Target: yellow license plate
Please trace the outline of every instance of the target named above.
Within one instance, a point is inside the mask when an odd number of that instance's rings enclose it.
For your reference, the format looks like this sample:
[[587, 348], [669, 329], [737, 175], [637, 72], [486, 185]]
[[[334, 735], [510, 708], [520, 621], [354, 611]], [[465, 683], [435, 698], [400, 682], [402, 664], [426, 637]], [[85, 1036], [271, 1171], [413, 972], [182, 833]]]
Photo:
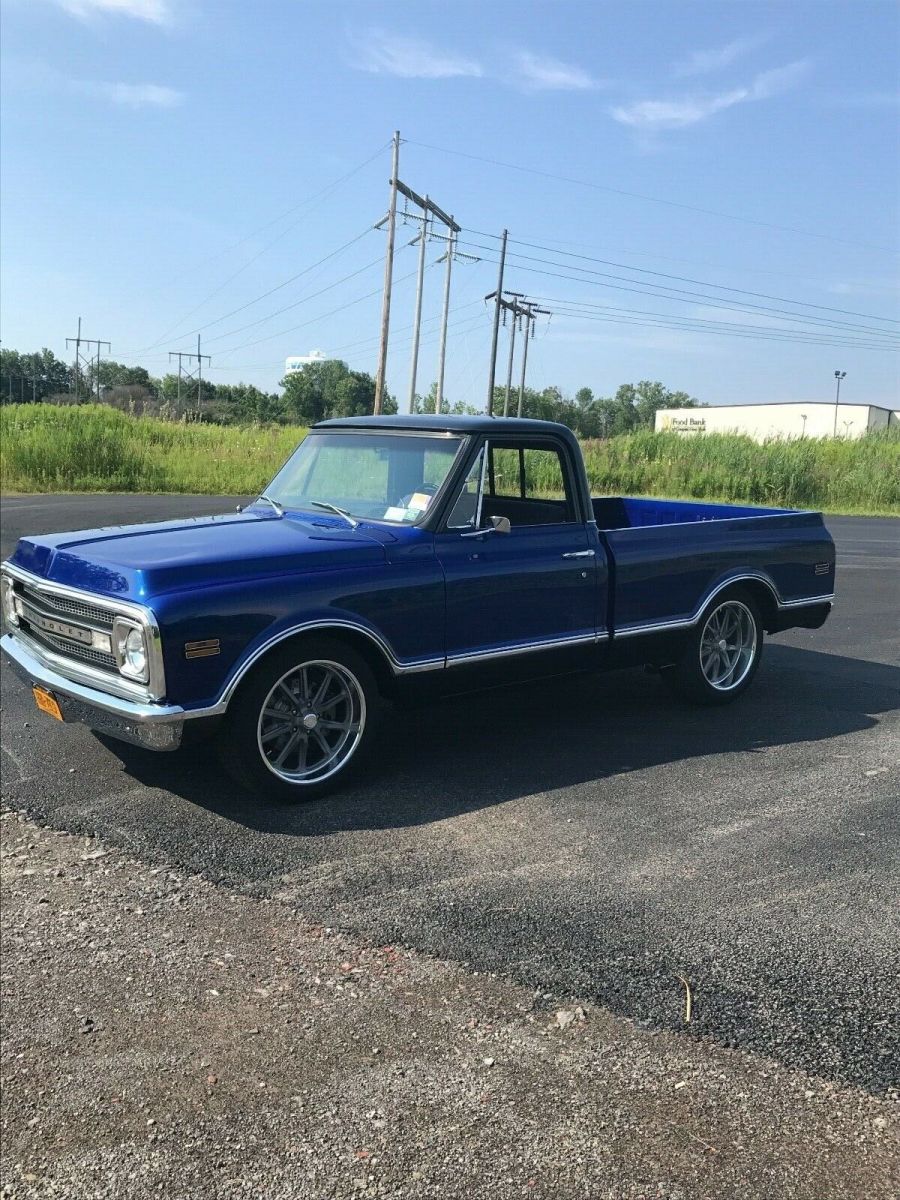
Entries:
[[42, 711], [57, 720], [63, 721], [63, 715], [56, 699], [50, 692], [37, 686], [33, 686], [33, 694], [37, 707]]

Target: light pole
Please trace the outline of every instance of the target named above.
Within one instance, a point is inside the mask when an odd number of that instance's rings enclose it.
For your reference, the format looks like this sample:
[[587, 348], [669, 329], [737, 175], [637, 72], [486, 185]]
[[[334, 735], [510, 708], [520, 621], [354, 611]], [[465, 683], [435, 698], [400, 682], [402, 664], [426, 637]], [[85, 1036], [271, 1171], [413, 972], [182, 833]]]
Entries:
[[834, 436], [837, 437], [838, 417], [838, 411], [840, 392], [841, 381], [846, 377], [846, 371], [835, 370], [834, 375], [836, 382], [835, 416], [834, 419]]
[[807, 414], [800, 414], [803, 424], [801, 435], [801, 438], [805, 437], [805, 433], [807, 418]]

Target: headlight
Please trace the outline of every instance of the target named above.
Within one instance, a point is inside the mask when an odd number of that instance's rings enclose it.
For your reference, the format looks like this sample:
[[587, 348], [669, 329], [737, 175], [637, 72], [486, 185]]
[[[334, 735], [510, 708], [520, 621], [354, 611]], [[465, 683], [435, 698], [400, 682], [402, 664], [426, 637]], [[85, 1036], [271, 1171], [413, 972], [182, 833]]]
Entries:
[[1, 576], [0, 581], [0, 602], [2, 602], [2, 614], [9, 626], [18, 626], [19, 619], [15, 604], [15, 597], [13, 581], [9, 576]]
[[146, 643], [143, 629], [128, 619], [116, 617], [113, 628], [113, 645], [117, 664], [122, 675], [144, 682], [148, 681], [148, 659]]

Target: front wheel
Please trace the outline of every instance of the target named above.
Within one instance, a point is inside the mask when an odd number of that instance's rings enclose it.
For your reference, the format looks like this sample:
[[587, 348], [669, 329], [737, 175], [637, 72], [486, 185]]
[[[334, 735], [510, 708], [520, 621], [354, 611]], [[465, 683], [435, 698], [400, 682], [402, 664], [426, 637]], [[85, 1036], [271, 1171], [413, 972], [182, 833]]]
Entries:
[[763, 628], [759, 609], [754, 599], [745, 589], [736, 587], [717, 597], [708, 605], [696, 627], [691, 631], [681, 657], [677, 664], [664, 672], [665, 679], [681, 694], [694, 702], [711, 705], [728, 703], [744, 692], [749, 686], [758, 667], [763, 647]]
[[219, 734], [219, 754], [227, 770], [253, 795], [264, 794], [290, 802], [313, 799], [341, 786], [360, 768], [373, 744], [382, 703], [374, 675], [365, 660], [355, 650], [334, 638], [303, 638], [265, 657], [234, 698]]

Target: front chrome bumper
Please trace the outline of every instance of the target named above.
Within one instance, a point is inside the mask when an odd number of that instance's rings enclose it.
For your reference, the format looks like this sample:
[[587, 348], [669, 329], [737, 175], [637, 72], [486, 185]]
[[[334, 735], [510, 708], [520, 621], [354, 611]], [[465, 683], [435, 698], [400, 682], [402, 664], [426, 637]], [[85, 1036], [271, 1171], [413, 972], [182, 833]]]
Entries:
[[66, 721], [82, 723], [116, 738], [155, 750], [176, 750], [181, 744], [184, 722], [188, 715], [181, 706], [151, 703], [117, 697], [69, 679], [51, 667], [17, 637], [7, 634], [0, 638], [0, 648], [17, 674], [27, 682], [40, 685], [55, 695]]

